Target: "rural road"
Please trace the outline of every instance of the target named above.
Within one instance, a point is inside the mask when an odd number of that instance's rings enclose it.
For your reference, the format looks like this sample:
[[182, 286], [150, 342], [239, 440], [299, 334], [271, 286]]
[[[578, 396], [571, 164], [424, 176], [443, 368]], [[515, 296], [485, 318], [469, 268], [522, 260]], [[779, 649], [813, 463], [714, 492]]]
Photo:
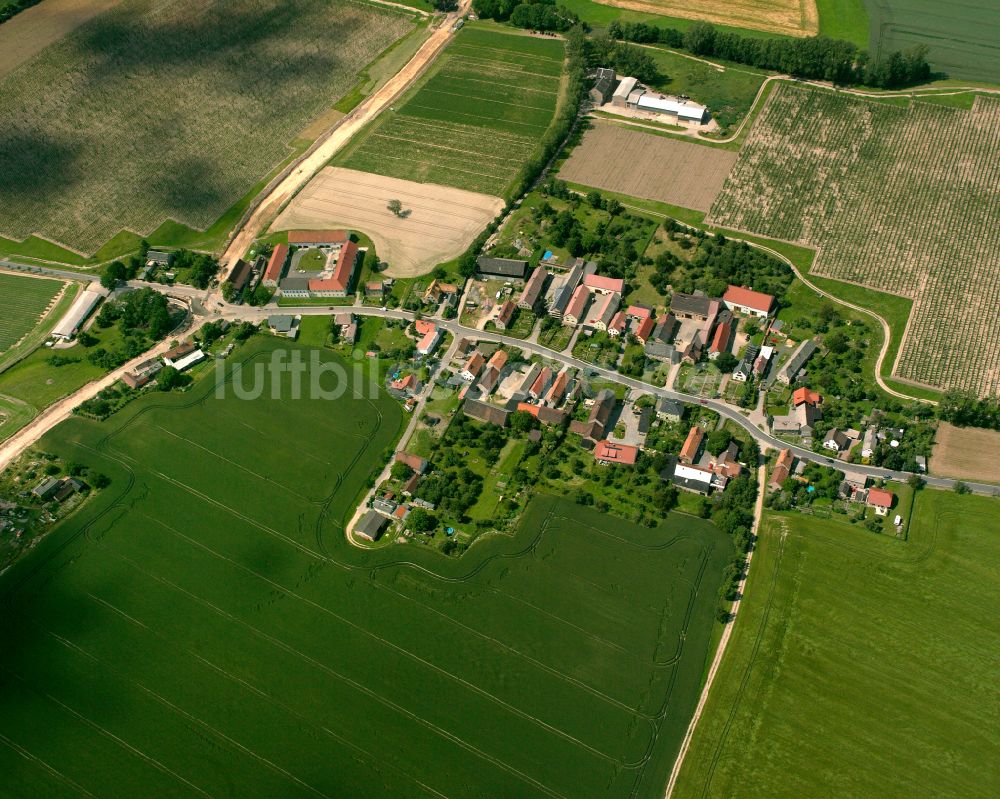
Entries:
[[318, 140], [286, 176], [265, 195], [257, 198], [255, 209], [241, 226], [237, 228], [219, 262], [226, 271], [243, 255], [281, 209], [343, 147], [417, 80], [442, 51], [453, 35], [452, 26], [468, 8], [472, 0], [462, 0], [457, 11], [448, 14], [422, 45], [410, 61], [381, 87], [365, 99]]
[[[509, 345], [649, 394], [707, 407], [744, 428], [756, 439], [761, 449], [791, 449], [797, 458], [827, 465], [844, 466], [822, 454], [780, 440], [751, 422], [740, 409], [718, 400], [702, 398], [686, 393], [657, 386], [588, 363], [563, 352], [554, 351], [540, 344], [511, 337], [492, 331], [481, 331], [463, 326], [457, 321], [434, 318], [435, 323], [455, 336]], [[46, 432], [69, 415], [73, 407], [94, 396], [138, 363], [167, 349], [167, 345], [162, 342], [151, 350], [99, 380], [85, 386], [44, 411], [31, 423], [0, 446], [0, 469]], [[246, 320], [260, 323], [277, 310], [273, 307], [255, 308], [225, 304], [219, 305], [213, 300], [209, 314], [194, 314], [192, 329], [200, 322], [219, 318]], [[149, 287], [194, 301], [203, 301], [206, 306], [208, 292], [187, 287], [171, 287], [166, 289], [161, 285], [131, 280], [130, 287]], [[348, 309], [356, 315], [412, 321], [415, 317], [412, 312], [355, 305]], [[910, 474], [872, 466], [852, 465], [852, 471], [874, 478], [905, 481]], [[280, 309], [281, 314], [329, 315], [332, 308], [325, 306], [285, 306]], [[989, 495], [1000, 494], [1000, 486], [964, 481], [974, 493]], [[956, 480], [921, 475], [929, 486], [946, 489], [954, 488]]]

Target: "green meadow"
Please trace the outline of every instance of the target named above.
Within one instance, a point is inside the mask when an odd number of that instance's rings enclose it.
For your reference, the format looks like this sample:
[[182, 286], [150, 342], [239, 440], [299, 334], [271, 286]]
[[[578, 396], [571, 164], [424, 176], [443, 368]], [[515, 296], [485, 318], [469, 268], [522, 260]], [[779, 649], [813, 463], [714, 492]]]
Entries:
[[799, 514], [766, 514], [745, 597], [726, 656], [687, 756], [675, 796], [770, 796], [991, 797], [1000, 783], [1000, 743], [996, 735], [1000, 717], [997, 659], [1000, 635], [992, 610], [1000, 600], [1000, 523], [997, 499], [926, 490], [916, 493], [906, 541], [872, 533], [842, 521], [818, 519]]
[[[0, 618], [0, 756], [5, 791], [18, 796], [258, 796], [262, 797], [659, 796], [696, 700], [710, 640], [717, 590], [732, 543], [708, 522], [676, 513], [656, 529], [640, 528], [553, 497], [537, 496], [514, 535], [487, 538], [456, 559], [410, 543], [364, 551], [347, 544], [343, 529], [371, 474], [380, 470], [404, 423], [399, 404], [355, 379], [340, 399], [292, 399], [287, 376], [281, 392], [267, 378], [261, 398], [240, 400], [231, 385], [220, 399], [210, 371], [186, 393], [144, 396], [102, 424], [74, 417], [55, 430], [40, 445], [110, 476], [113, 481], [0, 579], [5, 611]], [[243, 364], [242, 387], [282, 341], [256, 338], [230, 358]]]

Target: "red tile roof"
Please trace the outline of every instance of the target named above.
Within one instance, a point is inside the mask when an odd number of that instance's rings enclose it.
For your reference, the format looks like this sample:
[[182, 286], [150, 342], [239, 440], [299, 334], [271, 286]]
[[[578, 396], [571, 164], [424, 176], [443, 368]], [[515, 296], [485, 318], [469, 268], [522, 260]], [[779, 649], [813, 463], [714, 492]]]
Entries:
[[581, 285], [576, 288], [568, 305], [564, 313], [564, 317], [573, 317], [579, 322], [590, 296], [585, 285]]
[[341, 247], [336, 265], [330, 278], [313, 280], [309, 280], [309, 290], [314, 291], [347, 291], [352, 277], [358, 253], [358, 248], [356, 242], [348, 241]]
[[894, 500], [894, 494], [888, 490], [876, 488], [871, 488], [868, 493], [867, 503], [874, 506], [886, 508], [890, 508]]
[[568, 383], [568, 372], [564, 369], [558, 373], [556, 377], [545, 396], [545, 400], [553, 404], [558, 404], [562, 399]]
[[622, 464], [625, 465], [634, 465], [636, 461], [639, 450], [633, 446], [617, 444], [606, 440], [597, 443], [594, 450], [594, 455], [596, 460]]
[[288, 245], [279, 243], [275, 245], [267, 265], [264, 276], [264, 281], [272, 281], [276, 282], [280, 279], [289, 250]]
[[704, 431], [698, 426], [693, 426], [691, 429], [679, 454], [680, 460], [693, 463], [696, 457], [704, 435]]
[[600, 291], [623, 293], [624, 289], [624, 280], [592, 274], [584, 276], [582, 284], [588, 288]]
[[806, 403], [813, 405], [818, 405], [822, 399], [820, 394], [805, 387], [800, 387], [793, 392], [793, 406], [797, 406], [801, 404]]
[[641, 320], [651, 318], [653, 313], [651, 309], [641, 305], [629, 305], [626, 311], [626, 315], [633, 318]]
[[322, 230], [316, 231], [294, 230], [288, 232], [288, 244], [295, 245], [319, 243], [328, 243], [333, 244], [346, 242], [348, 237], [346, 231], [342, 230]]
[[721, 352], [727, 348], [731, 334], [732, 326], [731, 321], [727, 320], [717, 326], [713, 340], [710, 349], [711, 353]]
[[477, 350], [468, 358], [463, 370], [474, 376], [476, 376], [482, 368], [485, 362], [483, 355]]
[[414, 322], [415, 329], [418, 334], [424, 335], [435, 330], [435, 323], [425, 320], [419, 319]]
[[771, 295], [751, 290], [747, 288], [730, 285], [725, 293], [723, 297], [724, 302], [757, 310], [763, 313], [768, 313], [773, 305], [775, 298]]
[[651, 335], [655, 327], [655, 320], [651, 317], [646, 317], [640, 324], [635, 334], [637, 339], [644, 345]]
[[608, 332], [616, 331], [616, 332], [620, 333], [624, 331], [628, 317], [624, 311], [618, 311], [608, 325]]
[[488, 365], [498, 370], [502, 370], [508, 361], [508, 356], [506, 352], [502, 350], [497, 350], [491, 357], [488, 362]]

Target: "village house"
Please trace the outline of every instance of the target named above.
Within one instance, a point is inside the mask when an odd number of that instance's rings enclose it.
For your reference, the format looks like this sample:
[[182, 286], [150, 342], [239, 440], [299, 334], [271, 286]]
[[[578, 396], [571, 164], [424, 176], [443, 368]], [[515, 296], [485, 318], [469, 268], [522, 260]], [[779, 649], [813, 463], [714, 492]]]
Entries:
[[459, 375], [464, 381], [471, 382], [477, 378], [485, 363], [485, 358], [477, 349], [469, 357]]
[[267, 322], [269, 328], [274, 335], [286, 337], [294, 340], [298, 334], [300, 317], [288, 315], [273, 315], [268, 317]]
[[429, 463], [425, 458], [402, 451], [395, 452], [395, 462], [404, 464], [408, 466], [417, 474], [422, 474], [426, 473], [429, 467]]
[[802, 368], [816, 350], [816, 343], [811, 339], [807, 339], [802, 341], [779, 371], [777, 375], [777, 380], [787, 385], [791, 385]]
[[278, 243], [274, 247], [267, 263], [262, 282], [265, 286], [276, 288], [284, 275], [284, 271], [289, 252], [288, 244]]
[[768, 317], [775, 303], [774, 296], [742, 287], [730, 285], [721, 299], [729, 310], [762, 318]]
[[590, 294], [586, 286], [581, 284], [575, 290], [569, 302], [563, 315], [563, 325], [577, 326], [584, 317], [584, 313], [590, 300]]
[[768, 485], [771, 490], [779, 490], [787, 478], [790, 477], [794, 462], [794, 456], [791, 450], [786, 448], [781, 451], [772, 470]]
[[609, 336], [618, 337], [624, 333], [627, 327], [628, 319], [624, 311], [619, 310], [608, 325], [607, 330]]
[[835, 427], [829, 431], [824, 439], [822, 446], [826, 449], [838, 453], [846, 449], [849, 445], [850, 441], [846, 435]]
[[624, 293], [624, 279], [613, 278], [592, 274], [585, 274], [583, 278], [583, 285], [595, 293], [606, 294], [616, 293], [620, 295]]
[[878, 488], [872, 488], [868, 490], [866, 504], [870, 507], [874, 508], [876, 514], [880, 516], [886, 516], [893, 505], [895, 498], [894, 494], [890, 491]]
[[682, 464], [691, 465], [697, 462], [698, 457], [704, 438], [704, 430], [700, 427], [696, 425], [691, 428], [687, 437], [680, 451], [679, 460]]
[[498, 407], [487, 403], [472, 399], [466, 399], [463, 404], [463, 411], [465, 415], [482, 422], [495, 425], [501, 427], [507, 426], [510, 413], [507, 409]]
[[537, 266], [527, 281], [518, 301], [517, 306], [522, 309], [530, 311], [535, 309], [543, 295], [543, 291], [548, 275], [547, 271], [543, 267]]
[[512, 301], [507, 300], [498, 307], [494, 320], [494, 325], [501, 330], [506, 330], [511, 323], [518, 307]]
[[685, 405], [681, 401], [667, 398], [660, 398], [656, 407], [656, 414], [658, 418], [664, 419], [673, 422], [679, 422], [683, 417], [685, 410]]
[[571, 423], [570, 430], [586, 439], [597, 440], [604, 437], [608, 425], [614, 412], [617, 402], [615, 394], [609, 389], [603, 389], [598, 393], [593, 402], [590, 413], [586, 422], [575, 421]]
[[549, 300], [548, 311], [551, 316], [558, 319], [562, 318], [574, 293], [579, 286], [585, 272], [589, 270], [591, 272], [596, 271], [596, 263], [592, 262], [587, 263], [578, 258], [570, 266], [569, 271], [561, 278], [554, 276], [550, 290], [551, 296]]
[[608, 440], [602, 440], [597, 443], [594, 449], [594, 457], [598, 464], [604, 465], [617, 464], [629, 466], [635, 465], [639, 451], [638, 447], [615, 443]]
[[188, 341], [180, 344], [164, 353], [163, 358], [165, 365], [175, 368], [179, 371], [183, 371], [192, 366], [200, 362], [206, 358], [205, 353], [192, 342]]
[[712, 470], [704, 467], [677, 462], [671, 470], [661, 474], [661, 479], [668, 479], [680, 489], [706, 495], [710, 492], [715, 476]]
[[330, 248], [344, 245], [348, 239], [347, 230], [293, 230], [288, 232], [288, 244], [301, 248], [321, 247]]
[[734, 329], [733, 319], [727, 312], [724, 317], [720, 313], [720, 320], [716, 327], [714, 335], [709, 350], [708, 360], [715, 360], [724, 352], [729, 352], [732, 340]]
[[146, 385], [154, 378], [163, 367], [163, 363], [159, 360], [154, 358], [146, 361], [138, 365], [135, 369], [130, 372], [125, 373], [122, 377], [122, 382], [131, 389], [136, 389]]

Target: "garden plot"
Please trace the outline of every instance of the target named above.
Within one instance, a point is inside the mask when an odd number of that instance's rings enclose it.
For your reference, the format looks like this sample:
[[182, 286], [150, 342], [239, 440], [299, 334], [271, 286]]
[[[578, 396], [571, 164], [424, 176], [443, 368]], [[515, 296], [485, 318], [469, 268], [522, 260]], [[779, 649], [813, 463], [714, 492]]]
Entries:
[[243, 0], [207, 4], [198, 0], [125, 0], [90, 20], [0, 80], [0, 236], [21, 240], [34, 233], [81, 252], [91, 253], [124, 229], [148, 235], [169, 219], [200, 230], [209, 227], [268, 173], [294, 153], [291, 146], [299, 132], [353, 87], [362, 68], [414, 26], [410, 15], [382, 6], [338, 0]]
[[[403, 180], [336, 167], [325, 167], [281, 214], [272, 226], [272, 231], [298, 228], [315, 229], [342, 227], [361, 231], [370, 237], [380, 258], [389, 263], [388, 276], [407, 277], [426, 273], [436, 265], [455, 258], [464, 251], [475, 237], [502, 209], [503, 203], [498, 198], [449, 187]], [[404, 210], [399, 217], [388, 210], [387, 205], [392, 198], [400, 200]]]
[[660, 201], [687, 208], [708, 211], [736, 160], [737, 153], [685, 142], [628, 128], [611, 123], [596, 121], [559, 172], [564, 180], [636, 197]]
[[373, 126], [336, 159], [337, 165], [403, 179], [447, 185], [484, 194], [503, 195], [534, 152], [552, 120], [557, 103], [564, 54], [562, 42], [467, 26], [440, 58], [428, 77], [393, 110], [383, 113]]
[[707, 220], [711, 223], [819, 248], [814, 273], [913, 298], [913, 311], [894, 371], [899, 378], [938, 388], [959, 388], [987, 394], [1000, 391], [1000, 192], [1000, 100], [979, 96], [971, 110], [921, 103], [903, 107], [846, 95], [784, 84], [775, 90], [758, 120]]

